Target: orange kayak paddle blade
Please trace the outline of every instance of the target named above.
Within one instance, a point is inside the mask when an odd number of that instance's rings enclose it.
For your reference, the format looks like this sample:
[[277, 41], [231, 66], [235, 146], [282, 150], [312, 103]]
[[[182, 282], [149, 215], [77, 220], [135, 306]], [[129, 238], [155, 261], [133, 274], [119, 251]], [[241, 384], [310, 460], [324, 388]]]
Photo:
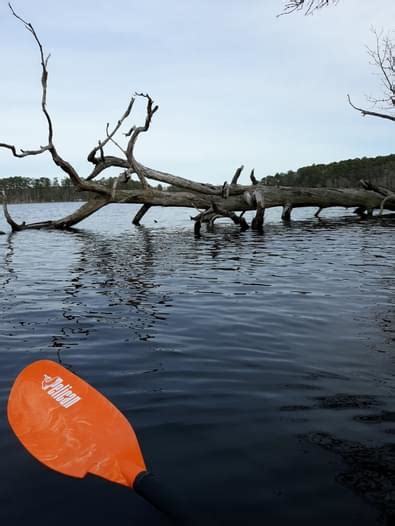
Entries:
[[49, 360], [41, 360], [28, 365], [16, 378], [10, 393], [8, 403], [8, 419], [12, 429], [26, 449], [39, 461], [55, 471], [74, 477], [82, 478], [89, 473], [126, 486], [130, 488], [139, 473], [146, 471], [144, 460], [135, 434], [130, 424], [123, 414], [107, 399], [87, 383], [77, 376], [57, 363]]

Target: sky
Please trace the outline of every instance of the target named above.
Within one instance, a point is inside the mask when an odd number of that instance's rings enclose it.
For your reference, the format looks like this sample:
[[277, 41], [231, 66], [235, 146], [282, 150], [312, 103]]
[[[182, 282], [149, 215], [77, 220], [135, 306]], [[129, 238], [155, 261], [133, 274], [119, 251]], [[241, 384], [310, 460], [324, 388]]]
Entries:
[[[230, 179], [238, 165], [246, 165], [245, 184], [250, 169], [255, 168], [257, 178], [315, 163], [326, 163], [350, 158], [394, 154], [395, 126], [392, 122], [362, 116], [348, 105], [346, 95], [350, 94], [355, 104], [368, 107], [367, 96], [381, 95], [380, 79], [369, 62], [366, 46], [374, 47], [375, 41], [370, 29], [392, 31], [391, 21], [395, 20], [395, 2], [391, 0], [340, 0], [338, 5], [318, 11], [311, 17], [299, 14], [277, 17], [285, 3], [281, 0], [116, 0], [111, 2], [98, 0], [14, 0], [13, 7], [18, 14], [33, 24], [50, 58], [49, 64], [48, 105], [54, 124], [54, 142], [60, 154], [84, 176], [89, 174], [91, 165], [85, 160], [89, 152], [105, 134], [106, 122], [115, 123], [123, 113], [133, 92], [148, 92], [160, 106], [149, 132], [139, 137], [135, 158], [148, 166], [195, 180], [219, 184]], [[30, 34], [10, 13], [7, 2], [0, 0], [0, 141], [15, 144], [18, 148], [33, 149], [47, 143], [47, 130], [40, 106], [41, 95], [39, 54]], [[0, 176], [63, 177], [46, 153], [38, 157], [15, 159], [8, 150], [0, 149]], [[138, 99], [125, 130], [144, 121], [144, 103]]]

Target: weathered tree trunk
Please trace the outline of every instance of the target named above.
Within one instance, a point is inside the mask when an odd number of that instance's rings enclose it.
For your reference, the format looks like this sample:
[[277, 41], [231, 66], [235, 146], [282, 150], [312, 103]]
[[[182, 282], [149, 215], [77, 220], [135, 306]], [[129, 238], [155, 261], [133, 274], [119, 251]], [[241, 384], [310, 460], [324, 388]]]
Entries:
[[[248, 228], [246, 220], [235, 213], [256, 210], [252, 227], [259, 229], [263, 227], [264, 211], [269, 208], [283, 207], [282, 219], [290, 221], [290, 213], [292, 209], [300, 207], [318, 207], [321, 212], [324, 208], [334, 207], [357, 208], [361, 214], [368, 214], [369, 210], [380, 209], [382, 202], [386, 199], [386, 209], [395, 210], [395, 198], [394, 194], [384, 197], [373, 190], [310, 188], [276, 187], [259, 185], [253, 187], [243, 187], [243, 192], [227, 197], [206, 195], [195, 192], [172, 192], [153, 189], [117, 190], [112, 199], [99, 196], [95, 196], [73, 213], [62, 219], [19, 225], [11, 219], [8, 210], [6, 216], [13, 230], [45, 228], [60, 229], [68, 228], [75, 225], [109, 203], [126, 203], [141, 204], [142, 206], [133, 219], [133, 224], [138, 225], [147, 211], [153, 206], [203, 208], [204, 212], [193, 218], [196, 221], [212, 224], [215, 219], [221, 217], [227, 217], [242, 228]], [[256, 193], [256, 187], [264, 197], [264, 206], [262, 201], [254, 201], [248, 202], [245, 197], [245, 193]]]
[[[245, 194], [252, 196], [258, 189], [264, 197], [264, 208], [281, 207], [295, 208], [300, 207], [317, 207], [322, 209], [332, 207], [362, 207], [366, 209], [380, 209], [383, 199], [387, 199], [386, 204], [386, 209], [395, 211], [395, 195], [389, 199], [376, 191], [360, 189], [352, 189], [281, 187], [259, 185], [255, 186], [237, 186], [237, 192], [233, 193], [231, 188], [229, 195], [226, 199], [220, 195], [213, 196], [196, 192], [184, 191], [176, 192], [162, 191], [152, 188], [148, 189], [118, 190], [112, 202], [143, 204], [153, 206], [203, 208], [207, 213], [214, 202], [220, 210], [230, 212], [257, 210], [256, 200], [248, 200]], [[217, 188], [219, 193], [222, 186], [212, 187]], [[220, 211], [218, 215], [223, 215]]]
[[[219, 217], [227, 217], [244, 229], [249, 227], [244, 217], [239, 216], [236, 212], [256, 211], [252, 224], [252, 228], [261, 229], [263, 225], [265, 209], [276, 207], [283, 207], [282, 219], [289, 221], [292, 209], [300, 207], [318, 207], [320, 213], [324, 208], [335, 207], [355, 208], [360, 215], [368, 214], [375, 209], [382, 211], [382, 204], [388, 210], [395, 210], [395, 195], [383, 189], [346, 189], [282, 187], [266, 186], [259, 184], [248, 186], [232, 185], [224, 198], [222, 194], [222, 186], [209, 185], [209, 194], [193, 191], [185, 191], [173, 192], [151, 188], [141, 188], [130, 190], [123, 190], [118, 185], [114, 192], [108, 196], [93, 194], [91, 198], [77, 210], [64, 218], [33, 223], [27, 223], [18, 224], [11, 218], [4, 199], [4, 210], [6, 218], [13, 231], [28, 229], [64, 229], [74, 226], [100, 209], [110, 203], [128, 203], [143, 205], [133, 219], [133, 224], [138, 225], [147, 211], [153, 206], [170, 207], [186, 207], [203, 209], [202, 213], [192, 219], [196, 221], [213, 224], [214, 220]], [[160, 181], [165, 182], [166, 176], [162, 173]], [[169, 180], [173, 180], [173, 176], [169, 176]]]

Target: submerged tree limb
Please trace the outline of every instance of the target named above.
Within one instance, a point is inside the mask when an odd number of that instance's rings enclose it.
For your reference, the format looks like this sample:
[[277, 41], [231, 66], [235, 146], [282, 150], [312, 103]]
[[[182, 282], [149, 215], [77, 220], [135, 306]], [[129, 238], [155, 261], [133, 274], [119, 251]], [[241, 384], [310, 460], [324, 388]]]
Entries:
[[84, 203], [75, 211], [67, 216], [59, 219], [42, 221], [31, 223], [26, 223], [24, 222], [20, 224], [16, 223], [11, 217], [7, 208], [6, 199], [4, 195], [3, 200], [3, 207], [5, 216], [8, 223], [13, 231], [17, 231], [37, 229], [54, 229], [63, 230], [71, 228], [97, 211], [109, 203], [109, 200], [103, 197], [96, 196]]
[[[237, 216], [237, 212], [256, 211], [252, 226], [258, 229], [262, 228], [265, 209], [276, 207], [283, 207], [285, 212], [282, 219], [289, 220], [292, 209], [300, 207], [314, 207], [320, 210], [332, 207], [358, 208], [362, 211], [381, 209], [383, 205], [383, 194], [376, 191], [361, 189], [309, 188], [265, 186], [261, 185], [242, 186], [238, 193], [225, 198], [218, 195], [214, 196], [190, 191], [171, 192], [152, 188], [147, 189], [141, 188], [130, 190], [122, 190], [117, 186], [111, 197], [96, 195], [72, 214], [62, 219], [46, 221], [29, 224], [18, 224], [10, 218], [9, 212], [5, 210], [7, 220], [13, 230], [35, 229], [39, 228], [60, 229], [72, 227], [98, 210], [110, 203], [126, 203], [143, 205], [132, 222], [138, 225], [142, 218], [152, 206], [168, 207], [202, 208], [203, 212], [192, 218], [195, 221], [211, 223], [219, 217], [227, 217], [244, 229], [249, 227], [244, 217]], [[395, 211], [395, 194], [385, 195], [385, 204], [387, 210]], [[255, 196], [250, 201], [246, 200], [245, 194]]]
[[148, 211], [151, 207], [151, 205], [147, 204], [145, 204], [141, 206], [141, 207], [134, 217], [132, 221], [133, 224], [137, 226], [141, 225], [140, 224], [140, 222], [143, 217]]
[[3, 209], [5, 218], [7, 222], [10, 226], [13, 232], [14, 231], [18, 231], [22, 229], [20, 225], [19, 225], [14, 221], [9, 213], [7, 203], [7, 199], [6, 194], [3, 190], [2, 194], [3, 202]]

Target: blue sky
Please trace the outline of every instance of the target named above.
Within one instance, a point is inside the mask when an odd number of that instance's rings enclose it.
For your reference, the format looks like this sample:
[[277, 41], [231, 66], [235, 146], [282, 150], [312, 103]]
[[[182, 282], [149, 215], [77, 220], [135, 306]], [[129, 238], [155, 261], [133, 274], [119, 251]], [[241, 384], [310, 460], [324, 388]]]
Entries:
[[[218, 183], [230, 178], [237, 166], [255, 167], [258, 177], [311, 164], [357, 157], [383, 155], [394, 152], [395, 125], [379, 119], [363, 118], [348, 105], [346, 96], [349, 92], [357, 105], [367, 105], [366, 96], [380, 93], [379, 80], [368, 60], [366, 45], [375, 45], [369, 28], [391, 30], [390, 21], [395, 20], [395, 3], [391, 0], [340, 0], [338, 5], [307, 17], [297, 14], [276, 18], [283, 5], [282, 0], [121, 0], [105, 1], [14, 0], [14, 9], [34, 25], [46, 49], [50, 53], [48, 106], [55, 124], [55, 143], [60, 153], [84, 175], [89, 174], [88, 152], [105, 134], [105, 125], [120, 118], [133, 91], [149, 92], [160, 106], [149, 133], [139, 139], [137, 159], [149, 166], [196, 180]], [[0, 6], [1, 83], [0, 88], [0, 140], [28, 150], [46, 143], [47, 132], [40, 108], [40, 69], [38, 52], [29, 33], [10, 14], [5, 1]], [[46, 153], [39, 158], [14, 159], [7, 150], [0, 150], [0, 177], [19, 175], [32, 177], [61, 175]], [[133, 113], [130, 123], [141, 122], [144, 116], [141, 103]]]

